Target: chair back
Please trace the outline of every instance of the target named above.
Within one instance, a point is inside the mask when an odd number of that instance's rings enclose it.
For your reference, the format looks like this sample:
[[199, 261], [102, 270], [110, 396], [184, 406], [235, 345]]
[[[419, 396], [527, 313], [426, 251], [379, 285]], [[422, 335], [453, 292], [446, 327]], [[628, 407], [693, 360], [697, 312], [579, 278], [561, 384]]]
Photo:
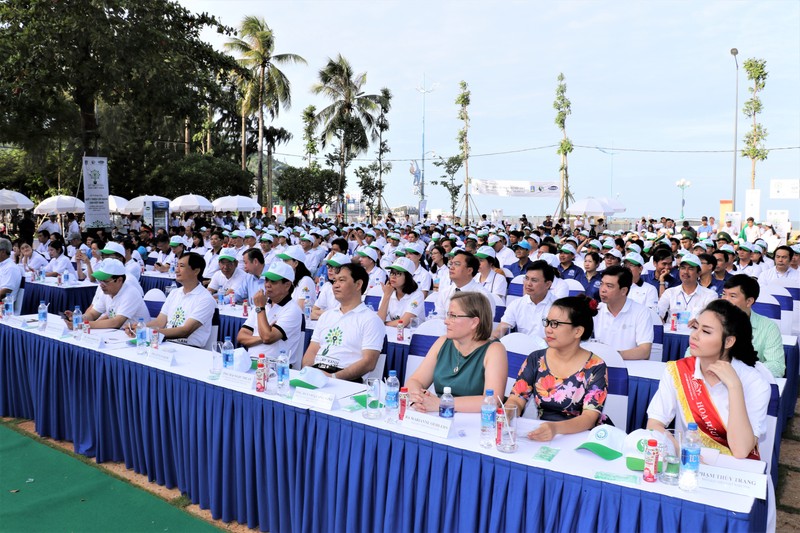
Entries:
[[611, 420], [616, 427], [625, 428], [626, 432], [631, 431], [628, 427], [628, 372], [625, 362], [616, 350], [605, 344], [594, 341], [580, 343], [583, 348], [599, 356], [606, 363], [608, 371], [607, 395], [603, 411]]
[[379, 308], [381, 299], [383, 295], [383, 291], [381, 286], [373, 286], [366, 291], [364, 299], [364, 302], [368, 307], [372, 307], [376, 312]]
[[[211, 332], [204, 348], [207, 350], [212, 350], [214, 343], [218, 341], [219, 333], [220, 322], [220, 318], [219, 309], [215, 307], [214, 312], [212, 319], [212, 323]], [[236, 340], [237, 339], [233, 338], [232, 340], [235, 344]]]
[[515, 277], [510, 281], [507, 292], [506, 301], [506, 305], [510, 305], [513, 301], [525, 295], [523, 289], [524, 275], [522, 274]]
[[431, 292], [425, 299], [424, 306], [426, 318], [432, 316], [435, 312], [435, 305], [437, 300], [440, 293], [438, 292]]
[[363, 379], [373, 378], [377, 378], [381, 379], [383, 375], [386, 359], [386, 355], [385, 351], [380, 354], [375, 366], [373, 369], [362, 376]]
[[507, 282], [511, 283], [510, 282], [514, 277], [513, 273], [507, 268], [503, 267], [502, 269], [504, 273], [505, 279], [506, 277]]
[[[777, 301], [781, 309], [780, 330], [783, 335], [790, 335], [792, 332], [792, 325], [794, 310], [794, 302], [790, 291], [784, 286], [775, 283], [771, 283], [761, 287], [762, 292], [765, 292], [774, 297]], [[800, 310], [797, 315], [800, 316]]]
[[791, 335], [800, 335], [800, 285], [796, 280], [776, 279], [771, 282], [771, 285], [778, 285], [786, 289], [791, 295], [793, 303], [793, 308], [791, 330]]
[[414, 331], [411, 338], [409, 346], [409, 353], [406, 364], [406, 370], [405, 375], [407, 380], [413, 374], [422, 362], [432, 346], [436, 341], [440, 337], [446, 333], [446, 327], [443, 320], [439, 319], [429, 319], [422, 323]]
[[507, 397], [516, 380], [522, 365], [530, 353], [538, 350], [547, 348], [547, 344], [543, 339], [531, 336], [521, 333], [512, 333], [500, 338], [501, 342], [507, 350], [508, 364], [508, 376], [505, 394]]
[[659, 361], [663, 362], [664, 325], [656, 310], [652, 309], [649, 309], [653, 325], [653, 332], [654, 334], [649, 361]]
[[564, 280], [567, 285], [569, 292], [569, 296], [574, 296], [581, 295], [585, 294], [585, 287], [578, 281], [574, 279], [568, 279]]
[[21, 315], [22, 309], [22, 305], [24, 296], [25, 288], [25, 282], [26, 280], [24, 276], [21, 276], [20, 287], [17, 293], [16, 298], [13, 304], [14, 312], [15, 316]]
[[[166, 298], [164, 292], [157, 288], [152, 288], [144, 296], [144, 301], [151, 319], [157, 317], [160, 313]], [[216, 315], [218, 318], [218, 310]]]
[[505, 313], [506, 307], [505, 300], [496, 294], [492, 293], [491, 295], [494, 301], [494, 306], [495, 310], [493, 318], [493, 321], [495, 325], [499, 324], [504, 313]]
[[781, 324], [781, 309], [780, 305], [775, 297], [765, 292], [762, 292], [752, 307], [753, 311], [761, 315], [774, 321], [779, 328]]

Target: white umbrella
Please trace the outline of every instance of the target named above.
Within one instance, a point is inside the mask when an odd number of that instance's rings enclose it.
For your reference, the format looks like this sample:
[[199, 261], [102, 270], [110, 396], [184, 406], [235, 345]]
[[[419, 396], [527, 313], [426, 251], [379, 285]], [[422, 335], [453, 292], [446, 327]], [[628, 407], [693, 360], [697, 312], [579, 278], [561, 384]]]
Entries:
[[170, 202], [170, 210], [173, 212], [188, 212], [205, 211], [207, 212], [214, 211], [214, 207], [210, 201], [203, 196], [192, 194], [187, 194], [176, 198]]
[[134, 198], [129, 201], [125, 208], [121, 210], [121, 214], [130, 214], [141, 215], [143, 211], [144, 202], [157, 201], [169, 202], [169, 199], [161, 196], [153, 195], [147, 195]]
[[85, 203], [75, 197], [63, 195], [58, 195], [46, 199], [42, 202], [34, 209], [34, 213], [38, 215], [44, 215], [52, 213], [60, 214], [71, 213], [83, 213], [85, 210]]
[[34, 203], [26, 196], [18, 192], [2, 189], [4, 190], [0, 190], [0, 209], [31, 209], [34, 207]]
[[110, 213], [122, 213], [122, 211], [127, 205], [129, 203], [128, 200], [122, 197], [113, 195], [109, 195], [109, 209]]
[[215, 211], [234, 211], [245, 212], [258, 211], [262, 208], [256, 201], [251, 198], [238, 195], [240, 196], [226, 196], [218, 198], [212, 202]]
[[580, 215], [584, 214], [589, 215], [605, 215], [613, 212], [612, 208], [604, 202], [599, 199], [590, 197], [578, 201], [573, 204], [567, 209], [567, 213], [575, 215]]
[[618, 213], [625, 212], [626, 208], [624, 204], [617, 199], [614, 198], [600, 197], [599, 200], [607, 205], [612, 209], [613, 213]]

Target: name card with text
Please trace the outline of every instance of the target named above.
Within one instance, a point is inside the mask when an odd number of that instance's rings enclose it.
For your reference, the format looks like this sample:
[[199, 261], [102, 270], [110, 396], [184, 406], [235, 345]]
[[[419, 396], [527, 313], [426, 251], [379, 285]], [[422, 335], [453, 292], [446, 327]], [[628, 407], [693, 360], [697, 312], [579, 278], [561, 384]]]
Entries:
[[81, 339], [81, 343], [85, 346], [91, 349], [99, 351], [105, 347], [104, 338], [98, 335], [93, 335], [83, 335]]
[[48, 320], [44, 334], [51, 338], [58, 339], [67, 336], [71, 333], [63, 321], [59, 320]]
[[319, 389], [310, 389], [297, 387], [292, 398], [293, 403], [310, 408], [318, 408], [329, 411], [333, 410], [336, 403], [336, 395], [330, 392], [326, 392]]
[[170, 368], [174, 362], [174, 353], [163, 350], [151, 350], [148, 350], [146, 358], [147, 363], [160, 368]]
[[742, 495], [764, 500], [766, 499], [767, 481], [767, 475], [758, 473], [737, 470], [701, 464], [698, 479], [698, 486], [704, 488]]
[[10, 326], [18, 328], [25, 328], [26, 326], [25, 320], [18, 316], [10, 316], [5, 318], [6, 323]]
[[255, 374], [253, 373], [242, 372], [228, 369], [223, 369], [223, 370], [220, 376], [219, 382], [239, 390], [251, 390], [255, 388]]
[[412, 410], [406, 410], [402, 424], [403, 427], [411, 431], [418, 432], [437, 437], [447, 439], [454, 419], [443, 418], [435, 415], [430, 415]]

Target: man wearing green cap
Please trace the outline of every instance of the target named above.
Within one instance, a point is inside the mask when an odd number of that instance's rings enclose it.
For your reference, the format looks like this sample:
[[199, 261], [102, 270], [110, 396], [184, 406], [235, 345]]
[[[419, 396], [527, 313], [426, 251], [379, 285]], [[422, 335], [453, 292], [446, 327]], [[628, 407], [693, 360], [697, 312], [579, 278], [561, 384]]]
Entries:
[[690, 319], [695, 319], [710, 301], [717, 299], [717, 294], [712, 290], [700, 286], [698, 282], [701, 263], [699, 258], [693, 254], [688, 253], [683, 256], [680, 263], [679, 274], [681, 285], [669, 288], [664, 291], [659, 299], [658, 308], [659, 317], [666, 321], [670, 315], [686, 311], [690, 312]]
[[735, 263], [735, 274], [746, 274], [750, 276], [758, 277], [761, 271], [761, 266], [753, 262], [751, 257], [755, 247], [749, 242], [740, 242], [738, 246], [737, 253], [738, 258]]
[[[126, 275], [126, 270], [122, 262], [116, 259], [107, 258], [98, 263], [93, 273], [94, 278], [98, 281], [99, 289], [90, 306], [83, 315], [84, 320], [88, 320], [91, 328], [106, 329], [121, 329], [128, 320], [149, 319], [149, 314], [146, 305], [139, 292], [129, 284], [125, 283]], [[68, 328], [72, 328], [71, 311], [65, 312]]]
[[226, 295], [232, 294], [237, 292], [246, 280], [247, 274], [242, 270], [237, 268], [238, 264], [235, 250], [228, 248], [221, 251], [218, 258], [218, 262], [219, 270], [213, 274], [207, 288], [212, 295], [216, 295], [221, 292], [221, 294]]

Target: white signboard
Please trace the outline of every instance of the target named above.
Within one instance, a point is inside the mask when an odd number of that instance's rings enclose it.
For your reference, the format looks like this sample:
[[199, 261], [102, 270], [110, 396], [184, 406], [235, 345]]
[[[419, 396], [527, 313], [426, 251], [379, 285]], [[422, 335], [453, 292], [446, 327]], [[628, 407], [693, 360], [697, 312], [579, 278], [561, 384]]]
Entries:
[[752, 217], [758, 222], [760, 219], [760, 211], [761, 189], [749, 189], [745, 191], [745, 211], [744, 209], [745, 219]]
[[497, 180], [488, 180], [470, 179], [471, 193], [475, 194], [501, 196], [528, 197], [560, 197], [561, 192], [559, 183], [554, 181], [519, 181]]
[[83, 178], [86, 228], [107, 228], [111, 226], [108, 199], [109, 193], [108, 182], [107, 157], [83, 157]]
[[770, 199], [800, 199], [800, 179], [772, 179], [770, 182]]

